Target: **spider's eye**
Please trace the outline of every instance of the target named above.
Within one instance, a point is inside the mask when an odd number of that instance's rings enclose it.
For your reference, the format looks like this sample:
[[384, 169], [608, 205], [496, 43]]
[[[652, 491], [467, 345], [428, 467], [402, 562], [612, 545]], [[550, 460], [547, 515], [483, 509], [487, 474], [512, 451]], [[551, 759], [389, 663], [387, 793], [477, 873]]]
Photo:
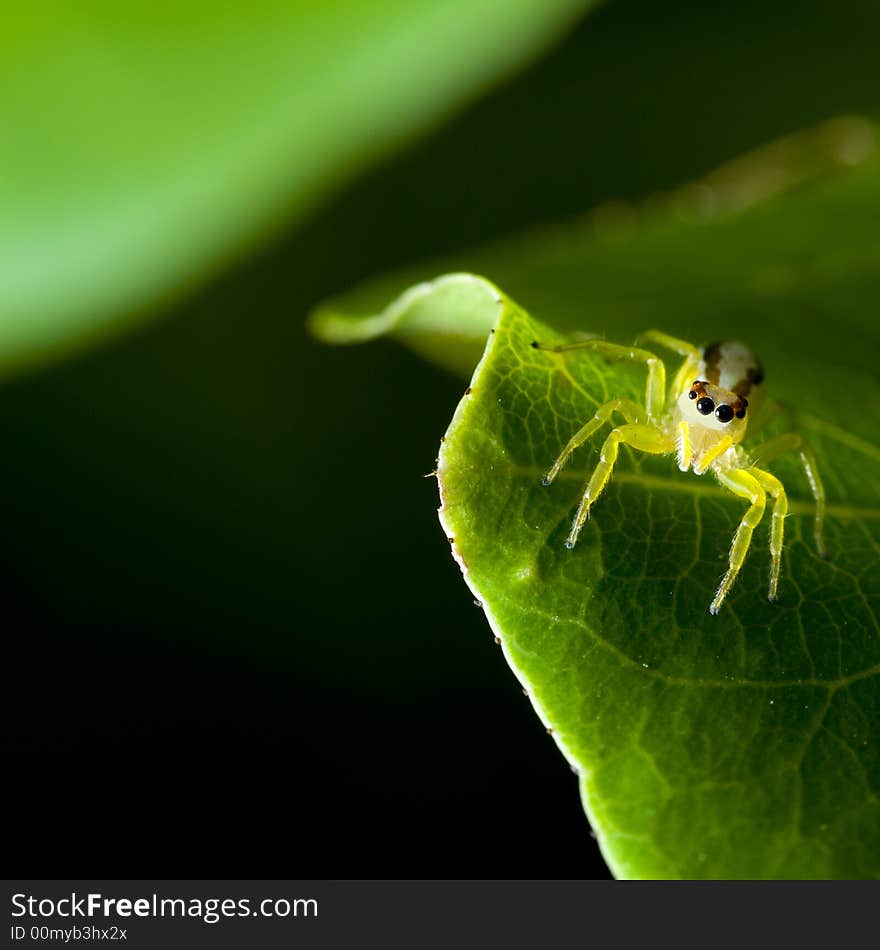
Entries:
[[741, 408], [736, 411], [736, 418], [741, 419], [745, 418], [746, 412], [745, 413], [745, 408]]
[[696, 399], [697, 398], [697, 394], [696, 390], [690, 390], [688, 394], [688, 398], [692, 400]]
[[714, 411], [715, 407], [714, 401], [709, 396], [704, 396], [697, 401], [696, 405], [697, 411], [704, 415], [709, 415]]
[[732, 420], [734, 416], [734, 412], [730, 405], [725, 404], [721, 404], [715, 411], [716, 418], [721, 422], [726, 424]]

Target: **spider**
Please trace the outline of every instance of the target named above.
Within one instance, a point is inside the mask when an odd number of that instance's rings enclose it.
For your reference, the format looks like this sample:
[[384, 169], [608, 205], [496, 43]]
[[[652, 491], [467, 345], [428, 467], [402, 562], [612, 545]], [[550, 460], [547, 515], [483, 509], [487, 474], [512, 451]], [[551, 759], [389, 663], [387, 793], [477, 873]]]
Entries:
[[[752, 455], [740, 447], [749, 423], [763, 400], [764, 375], [759, 363], [746, 345], [736, 342], [712, 343], [703, 349], [655, 330], [642, 334], [633, 348], [595, 339], [553, 346], [532, 343], [535, 348], [558, 353], [587, 349], [604, 357], [646, 364], [647, 372], [645, 408], [630, 399], [613, 399], [599, 406], [594, 416], [573, 435], [542, 481], [549, 486], [573, 452], [618, 412], [627, 423], [614, 427], [603, 443], [599, 460], [584, 493], [565, 544], [567, 548], [573, 548], [592, 507], [610, 480], [621, 443], [650, 454], [675, 454], [680, 471], [702, 475], [710, 470], [724, 487], [750, 503], [730, 544], [728, 567], [709, 606], [710, 614], [718, 614], [746, 558], [754, 530], [763, 517], [768, 493], [773, 500], [770, 540], [771, 555], [768, 600], [776, 602], [783, 540], [784, 521], [789, 506], [782, 482], [761, 466], [785, 452], [797, 450], [815, 502], [814, 539], [819, 556], [825, 557], [823, 530], [825, 493], [813, 454], [800, 435], [791, 432], [762, 443]], [[667, 406], [664, 362], [653, 353], [638, 346], [643, 342], [656, 344], [685, 358], [672, 383]]]

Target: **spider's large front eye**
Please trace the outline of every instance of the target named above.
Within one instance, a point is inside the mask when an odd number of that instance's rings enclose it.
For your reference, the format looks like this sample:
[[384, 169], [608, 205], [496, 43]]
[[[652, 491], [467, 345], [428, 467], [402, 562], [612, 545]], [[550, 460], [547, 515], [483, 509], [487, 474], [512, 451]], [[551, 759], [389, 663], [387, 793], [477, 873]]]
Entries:
[[723, 423], [728, 423], [734, 418], [734, 412], [731, 406], [722, 403], [715, 411], [716, 418]]
[[709, 415], [714, 411], [715, 407], [714, 401], [709, 396], [704, 396], [697, 401], [696, 405], [697, 411], [704, 415]]

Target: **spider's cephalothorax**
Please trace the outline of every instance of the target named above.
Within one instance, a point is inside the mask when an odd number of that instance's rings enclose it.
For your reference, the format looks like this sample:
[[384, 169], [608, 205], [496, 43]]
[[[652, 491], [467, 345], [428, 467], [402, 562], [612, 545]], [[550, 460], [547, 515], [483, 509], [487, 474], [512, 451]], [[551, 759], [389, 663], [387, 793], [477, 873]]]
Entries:
[[[714, 461], [722, 464], [734, 462], [738, 453], [731, 453], [721, 462], [725, 452], [744, 438], [749, 421], [763, 401], [763, 372], [758, 362], [748, 349], [740, 343], [712, 343], [701, 351], [699, 359], [695, 362], [693, 353], [680, 372], [670, 399], [671, 419], [665, 420], [676, 440], [676, 452], [681, 471], [691, 468], [698, 474], [705, 472]], [[685, 368], [693, 369], [695, 378], [688, 386], [678, 382]]]
[[700, 475], [711, 470], [721, 484], [750, 504], [733, 538], [728, 568], [708, 609], [714, 614], [720, 609], [745, 559], [754, 529], [764, 514], [768, 493], [773, 499], [770, 545], [771, 555], [769, 600], [776, 601], [783, 537], [783, 526], [788, 507], [785, 489], [776, 477], [758, 466], [787, 451], [798, 450], [816, 505], [814, 536], [818, 552], [824, 556], [822, 533], [825, 498], [815, 459], [799, 434], [790, 433], [763, 443], [754, 456], [747, 455], [739, 445], [763, 399], [763, 370], [748, 348], [737, 342], [715, 343], [699, 348], [655, 330], [640, 337], [684, 356], [667, 400], [664, 363], [650, 351], [637, 347], [626, 347], [596, 339], [552, 347], [533, 346], [559, 353], [576, 349], [587, 349], [607, 357], [643, 363], [649, 368], [645, 408], [628, 399], [615, 399], [601, 405], [591, 419], [575, 433], [545, 477], [544, 484], [550, 484], [572, 453], [617, 412], [625, 418], [627, 424], [615, 427], [604, 442], [600, 458], [578, 508], [565, 546], [573, 547], [594, 502], [610, 479], [621, 443], [652, 454], [675, 454], [680, 469]]

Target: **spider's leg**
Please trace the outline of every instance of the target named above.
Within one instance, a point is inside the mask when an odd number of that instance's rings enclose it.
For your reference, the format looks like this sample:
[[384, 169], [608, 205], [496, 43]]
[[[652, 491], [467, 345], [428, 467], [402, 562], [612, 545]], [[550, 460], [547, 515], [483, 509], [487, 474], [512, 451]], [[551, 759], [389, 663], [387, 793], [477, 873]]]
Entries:
[[681, 394], [688, 389], [691, 383], [695, 380], [699, 378], [699, 362], [686, 359], [677, 372], [672, 384], [669, 398], [671, 402], [676, 401]]
[[592, 505], [605, 487], [611, 476], [621, 442], [641, 451], [653, 454], [664, 454], [676, 451], [674, 441], [661, 429], [652, 425], [632, 424], [615, 428], [606, 439], [601, 450], [600, 460], [591, 477], [574, 519], [571, 530], [565, 544], [569, 549], [574, 546]]
[[703, 474], [712, 464], [732, 446], [733, 440], [729, 435], [725, 435], [710, 449], [701, 455], [698, 461], [694, 466], [694, 472], [699, 475]]
[[685, 472], [688, 470], [692, 456], [692, 442], [690, 434], [690, 425], [686, 420], [682, 419], [678, 425], [678, 430], [676, 438], [676, 450], [678, 466], [681, 471]]
[[658, 330], [648, 330], [638, 336], [636, 343], [648, 342], [665, 348], [694, 362], [699, 362], [703, 354], [699, 347], [691, 343], [672, 336]]
[[761, 485], [763, 489], [775, 499], [772, 514], [770, 538], [771, 561], [768, 600], [775, 602], [777, 598], [777, 591], [783, 542], [784, 520], [788, 510], [787, 496], [783, 485], [777, 478], [768, 472], [753, 468], [751, 472]]
[[698, 368], [703, 356], [701, 349], [692, 343], [671, 336], [661, 331], [655, 330], [649, 330], [639, 335], [636, 342], [640, 344], [646, 342], [669, 350], [685, 358], [683, 363], [677, 373], [671, 389], [672, 399], [677, 398], [684, 388], [697, 377]]
[[639, 423], [644, 422], [645, 413], [637, 404], [630, 400], [622, 399], [615, 399], [602, 404], [597, 410], [593, 417], [573, 435], [551, 468], [543, 478], [542, 483], [547, 486], [553, 481], [572, 453], [593, 435], [605, 422], [609, 421], [614, 411], [620, 412], [628, 423]]
[[716, 472], [720, 483], [737, 495], [749, 500], [750, 506], [743, 517], [734, 537], [730, 551], [728, 569], [722, 580], [710, 605], [709, 610], [713, 615], [718, 613], [743, 564], [749, 548], [753, 531], [760, 521], [764, 513], [766, 498], [764, 490], [756, 478], [744, 470], [735, 470], [728, 472]]
[[826, 557], [826, 552], [823, 535], [826, 495], [814, 454], [802, 437], [796, 433], [788, 433], [771, 439], [755, 448], [749, 460], [751, 466], [762, 465], [789, 451], [797, 451], [815, 502], [814, 529], [814, 541], [819, 557]]
[[653, 419], [659, 418], [663, 411], [665, 402], [665, 365], [661, 359], [649, 351], [635, 347], [623, 346], [595, 338], [565, 344], [547, 345], [536, 342], [531, 343], [534, 348], [550, 352], [561, 353], [577, 350], [589, 350], [609, 359], [616, 359], [645, 364], [648, 370], [646, 390], [646, 408], [649, 416]]

